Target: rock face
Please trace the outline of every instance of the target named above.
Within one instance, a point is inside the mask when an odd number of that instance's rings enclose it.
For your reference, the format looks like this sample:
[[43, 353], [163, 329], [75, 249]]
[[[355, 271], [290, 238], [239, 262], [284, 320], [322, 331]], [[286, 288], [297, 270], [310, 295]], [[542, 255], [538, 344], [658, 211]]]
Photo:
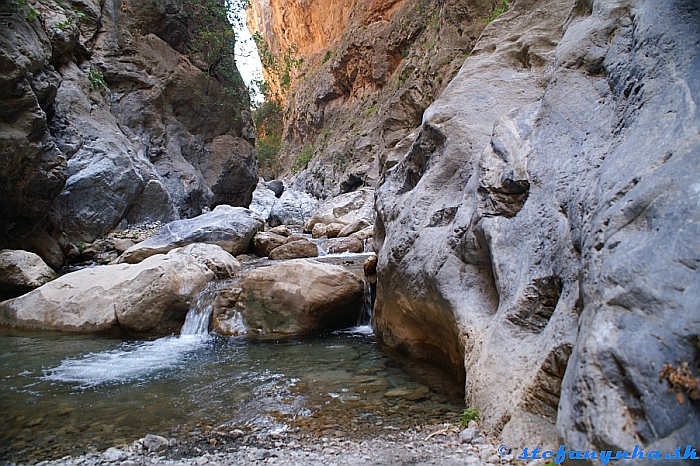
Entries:
[[[62, 3], [49, 0], [40, 4], [9, 0], [3, 8], [3, 25], [0, 35], [0, 155], [3, 161], [0, 171], [0, 246], [33, 250], [56, 268], [73, 248], [105, 234], [124, 220], [132, 224], [144, 221], [167, 221], [199, 215], [203, 208], [225, 203], [247, 207], [257, 179], [257, 164], [251, 143], [253, 136], [246, 93], [227, 47], [233, 47], [233, 36], [222, 5], [132, 0], [126, 3], [87, 1]], [[202, 29], [221, 39], [222, 50], [203, 50], [197, 35]], [[209, 8], [209, 14], [189, 9]]]
[[221, 247], [230, 254], [237, 255], [247, 252], [255, 234], [263, 228], [265, 222], [252, 211], [244, 208], [225, 205], [220, 205], [210, 212], [191, 219], [175, 221], [164, 226], [157, 234], [146, 240], [131, 247], [124, 252], [118, 261], [134, 264], [156, 254], [164, 254], [173, 249], [190, 244], [197, 243], [215, 244]]
[[[322, 224], [326, 225], [337, 224], [342, 224], [341, 229], [346, 225], [363, 220], [368, 224], [373, 224], [376, 216], [374, 208], [374, 190], [369, 188], [363, 188], [356, 191], [340, 195], [326, 201], [318, 207], [318, 209], [304, 226], [305, 231], [312, 232], [316, 224]], [[333, 236], [338, 236], [339, 231]]]
[[266, 221], [269, 219], [272, 208], [277, 200], [275, 192], [270, 189], [261, 177], [252, 196], [252, 201], [249, 208], [258, 214]]
[[228, 290], [217, 298], [212, 319], [212, 329], [220, 333], [228, 335], [231, 321], [237, 322], [242, 318], [249, 331], [263, 333], [302, 334], [348, 327], [356, 323], [362, 305], [364, 286], [362, 279], [339, 266], [322, 263], [308, 259], [297, 259], [254, 270], [243, 277], [237, 288]]
[[38, 255], [26, 251], [16, 250], [0, 250], [0, 301], [19, 296], [41, 286], [55, 278], [55, 274], [51, 268], [46, 265]]
[[378, 253], [378, 277], [375, 313], [377, 335], [389, 348], [442, 364], [466, 381], [467, 404], [478, 407], [487, 428], [499, 432], [508, 446], [563, 444], [574, 450], [631, 450], [636, 443], [648, 450], [674, 450], [676, 445], [700, 442], [700, 416], [697, 401], [688, 400], [683, 387], [659, 380], [662, 367], [687, 362], [692, 377], [698, 377], [699, 216], [697, 175], [700, 169], [698, 120], [700, 12], [692, 2], [612, 0], [550, 2], [523, 0], [489, 24], [453, 82], [423, 116], [423, 126], [408, 151], [377, 188], [375, 243]]
[[495, 2], [483, 0], [458, 1], [414, 0], [331, 0], [320, 2], [277, 0], [253, 0], [250, 27], [261, 34], [270, 53], [282, 66], [291, 59], [303, 59], [303, 64], [287, 73], [267, 68], [266, 75], [280, 93], [286, 103], [284, 141], [289, 150], [283, 151], [281, 176], [292, 174], [298, 157], [305, 153], [313, 153], [313, 157], [292, 180], [290, 186], [324, 198], [351, 191], [363, 186], [374, 186], [382, 172], [396, 161], [386, 158], [393, 147], [421, 123], [423, 112], [447, 85], [471, 50], [493, 9]]
[[232, 277], [240, 268], [240, 264], [229, 254], [216, 245], [198, 244], [174, 250], [167, 254], [153, 256], [136, 265], [120, 264], [83, 269], [63, 276], [23, 296], [3, 302], [0, 306], [0, 325], [16, 328], [69, 331], [74, 332], [112, 332], [122, 329], [135, 334], [168, 334], [179, 331], [194, 296], [212, 279]]

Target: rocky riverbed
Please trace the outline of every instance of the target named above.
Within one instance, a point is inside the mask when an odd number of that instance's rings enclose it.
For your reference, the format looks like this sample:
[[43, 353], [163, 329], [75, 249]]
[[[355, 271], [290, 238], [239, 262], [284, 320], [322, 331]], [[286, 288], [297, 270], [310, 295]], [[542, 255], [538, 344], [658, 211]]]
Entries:
[[101, 453], [92, 453], [77, 457], [67, 456], [59, 460], [39, 463], [40, 466], [54, 465], [59, 466], [77, 465], [86, 466], [106, 464], [129, 466], [158, 464], [203, 466], [248, 464], [303, 465], [311, 464], [336, 465], [433, 465], [486, 465], [519, 464], [513, 453], [502, 455], [498, 453], [499, 441], [491, 436], [478, 434], [469, 442], [470, 435], [465, 436], [457, 425], [446, 423], [421, 427], [417, 426], [403, 431], [388, 431], [370, 436], [357, 435], [352, 437], [316, 436], [299, 433], [260, 434], [253, 431], [218, 429], [195, 435], [181, 441], [150, 435], [127, 446], [111, 448]]

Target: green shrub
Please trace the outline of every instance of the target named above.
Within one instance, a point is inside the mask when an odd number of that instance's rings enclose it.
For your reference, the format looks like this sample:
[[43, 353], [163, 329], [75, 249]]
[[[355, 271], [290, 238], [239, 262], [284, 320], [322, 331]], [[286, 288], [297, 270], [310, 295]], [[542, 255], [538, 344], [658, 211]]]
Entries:
[[510, 5], [507, 0], [501, 0], [500, 4], [499, 5], [493, 12], [491, 16], [482, 20], [483, 21], [488, 24], [494, 20], [503, 13], [509, 10]]
[[275, 173], [280, 169], [279, 160], [282, 144], [283, 122], [282, 107], [275, 101], [265, 101], [253, 112], [253, 121], [255, 125], [257, 134], [255, 146], [257, 152], [260, 171], [262, 172], [268, 169]]
[[467, 427], [470, 421], [474, 421], [478, 422], [480, 418], [477, 408], [473, 407], [468, 407], [463, 410], [459, 420], [459, 425], [463, 427]]
[[324, 64], [333, 56], [333, 52], [331, 50], [327, 50], [323, 58], [322, 63]]
[[108, 86], [105, 80], [102, 72], [99, 68], [91, 67], [87, 74], [88, 79], [90, 83], [90, 89], [96, 89], [103, 88], [108, 89]]
[[313, 146], [305, 146], [301, 153], [297, 156], [292, 165], [291, 170], [292, 174], [295, 174], [307, 168], [309, 161], [313, 158], [314, 152]]

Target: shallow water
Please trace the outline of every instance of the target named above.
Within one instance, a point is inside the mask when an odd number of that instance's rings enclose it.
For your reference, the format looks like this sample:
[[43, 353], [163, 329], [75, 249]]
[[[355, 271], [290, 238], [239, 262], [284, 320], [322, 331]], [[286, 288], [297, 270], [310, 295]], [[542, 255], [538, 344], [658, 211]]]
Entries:
[[[192, 335], [140, 341], [81, 335], [0, 331], [0, 410], [3, 420], [0, 424], [0, 459], [24, 463], [106, 449], [110, 446], [129, 443], [150, 433], [179, 438], [199, 430], [224, 424], [259, 430], [301, 430], [324, 435], [350, 435], [370, 432], [374, 429], [399, 429], [414, 425], [455, 420], [461, 410], [458, 399], [452, 398], [453, 405], [442, 395], [431, 392], [428, 399], [415, 402], [383, 396], [385, 392], [393, 387], [414, 388], [420, 385], [400, 365], [386, 356], [376, 343], [368, 326], [315, 338], [276, 340]], [[435, 373], [432, 380], [420, 380], [434, 390], [445, 382], [441, 374]]]

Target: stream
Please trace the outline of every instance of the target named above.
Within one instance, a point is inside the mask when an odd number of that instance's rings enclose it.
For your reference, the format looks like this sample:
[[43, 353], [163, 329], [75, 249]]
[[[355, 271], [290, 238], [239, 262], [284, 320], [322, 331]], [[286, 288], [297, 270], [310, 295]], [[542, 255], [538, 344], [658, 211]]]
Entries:
[[[461, 410], [460, 387], [449, 386], [442, 374], [390, 359], [379, 347], [368, 324], [321, 336], [302, 338], [223, 337], [207, 334], [209, 308], [217, 284], [212, 284], [203, 290], [191, 309], [181, 335], [148, 340], [43, 332], [23, 332], [0, 330], [0, 410], [3, 420], [0, 426], [0, 461], [30, 464], [44, 460], [101, 451], [111, 446], [128, 444], [150, 433], [181, 440], [202, 430], [223, 425], [259, 432], [302, 431], [316, 435], [370, 435], [377, 430], [397, 430], [417, 425], [457, 420]], [[383, 395], [393, 388], [412, 390], [424, 385], [431, 389], [426, 398], [415, 401]]]

